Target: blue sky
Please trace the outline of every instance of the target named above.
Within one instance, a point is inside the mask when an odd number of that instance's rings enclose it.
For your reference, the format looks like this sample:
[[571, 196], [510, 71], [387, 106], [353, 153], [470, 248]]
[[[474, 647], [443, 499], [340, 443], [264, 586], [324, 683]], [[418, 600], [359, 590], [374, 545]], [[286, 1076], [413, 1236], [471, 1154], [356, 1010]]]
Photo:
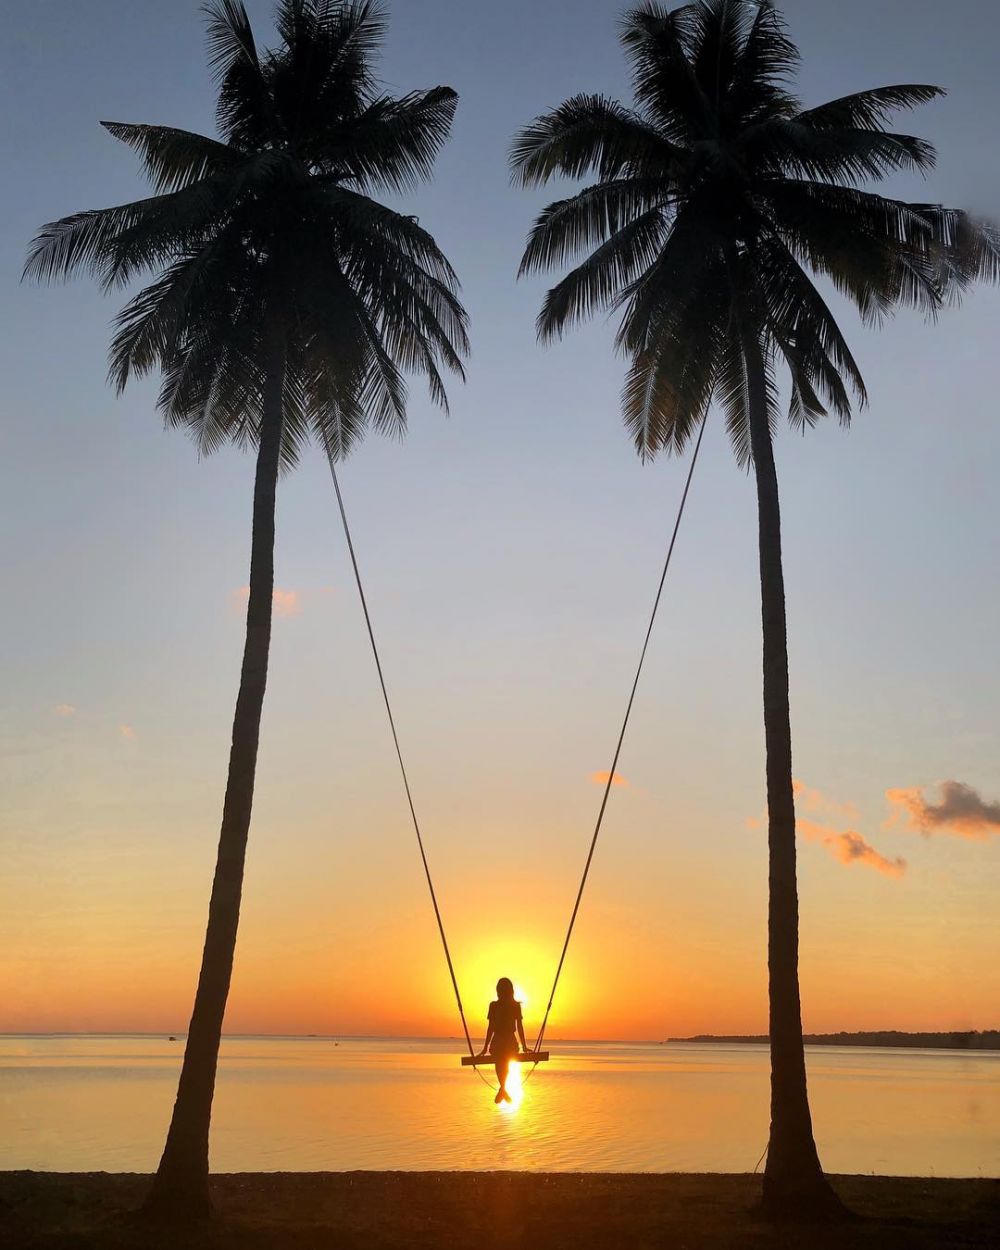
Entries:
[[[157, 959], [186, 988], [203, 926], [241, 646], [238, 592], [247, 576], [252, 461], [230, 450], [199, 464], [191, 443], [159, 426], [151, 383], [117, 399], [104, 383], [108, 324], [117, 306], [85, 282], [48, 290], [18, 285], [27, 242], [44, 220], [144, 194], [132, 154], [99, 129], [98, 119], [160, 122], [212, 132], [212, 95], [197, 4], [92, 0], [84, 5], [40, 1], [11, 15], [1, 54], [5, 188], [0, 254], [3, 565], [8, 604], [0, 640], [0, 830], [7, 866], [5, 939], [16, 954], [4, 992], [28, 1006], [8, 1019], [79, 1022], [26, 988], [47, 967], [55, 984], [100, 983], [109, 954], [93, 935], [112, 931], [122, 967], [117, 1003]], [[534, 114], [583, 89], [629, 97], [612, 3], [395, 3], [381, 76], [391, 91], [448, 82], [462, 99], [435, 182], [411, 201], [457, 267], [472, 320], [473, 358], [446, 421], [414, 384], [407, 442], [370, 441], [343, 468], [342, 479], [431, 849], [466, 951], [514, 929], [547, 950], [564, 922], [597, 797], [588, 774], [606, 768], [686, 466], [672, 461], [640, 466], [620, 423], [612, 328], [598, 322], [549, 350], [536, 346], [533, 325], [544, 283], [514, 280], [524, 233], [545, 196], [511, 189], [504, 162], [510, 135]], [[1000, 291], [979, 291], [932, 327], [907, 314], [875, 334], [841, 309], [872, 398], [848, 435], [831, 423], [802, 438], [783, 429], [776, 446], [785, 532], [797, 776], [857, 811], [857, 827], [883, 853], [910, 861], [898, 882], [803, 845], [804, 967], [830, 977], [845, 929], [870, 952], [894, 929], [887, 955], [851, 985], [858, 1023], [908, 1025], [927, 975], [952, 983], [941, 1024], [985, 1024], [999, 985], [980, 979], [999, 871], [997, 843], [884, 831], [885, 790], [958, 779], [1000, 798], [996, 638], [1000, 632], [995, 355], [1000, 336]], [[754, 492], [712, 421], [621, 768], [632, 786], [613, 797], [583, 950], [616, 923], [642, 942], [691, 947], [706, 977], [760, 966], [764, 871], [761, 843], [746, 827], [764, 802]], [[304, 988], [335, 985], [342, 944], [390, 959], [394, 922], [413, 924], [412, 975], [437, 956], [326, 470], [316, 453], [280, 487], [276, 584], [296, 596], [296, 613], [276, 621], [245, 913], [245, 959], [305, 958]], [[784, 6], [804, 59], [800, 93], [808, 103], [887, 81], [932, 81], [950, 93], [904, 122], [940, 147], [940, 167], [927, 183], [900, 180], [889, 191], [1000, 214], [996, 5], [845, 1]], [[648, 1018], [663, 1030], [761, 1023], [758, 971], [724, 1022], [718, 1010], [672, 1015], [668, 997]], [[724, 929], [740, 952], [724, 970], [714, 936]], [[372, 919], [359, 899], [391, 899], [390, 915]], [[362, 996], [343, 1018], [381, 1022]], [[97, 1003], [88, 1021], [135, 1022]], [[269, 4], [247, 6], [267, 43]], [[602, 986], [602, 1011], [618, 1010], [615, 986]], [[506, 838], [531, 851], [501, 854]]]

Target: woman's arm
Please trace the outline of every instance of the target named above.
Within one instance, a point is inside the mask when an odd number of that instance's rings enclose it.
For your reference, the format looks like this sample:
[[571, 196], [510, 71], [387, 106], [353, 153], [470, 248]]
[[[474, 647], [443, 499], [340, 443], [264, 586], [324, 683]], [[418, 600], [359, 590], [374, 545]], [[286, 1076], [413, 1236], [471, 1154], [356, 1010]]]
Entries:
[[480, 1054], [486, 1054], [494, 1035], [494, 1028], [492, 1018], [489, 1018], [487, 1024], [486, 1035]]
[[522, 1052], [527, 1051], [528, 1047], [525, 1038], [522, 1015], [519, 1009], [516, 1023]]

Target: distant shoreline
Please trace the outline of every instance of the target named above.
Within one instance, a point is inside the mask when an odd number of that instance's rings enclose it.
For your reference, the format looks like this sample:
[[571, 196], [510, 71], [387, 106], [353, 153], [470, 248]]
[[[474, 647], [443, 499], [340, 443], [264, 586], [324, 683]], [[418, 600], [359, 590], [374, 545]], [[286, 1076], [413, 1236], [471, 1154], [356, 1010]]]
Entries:
[[[981, 1030], [918, 1032], [887, 1030], [805, 1034], [806, 1045], [1000, 1051], [1000, 1030]], [[343, 1042], [388, 1042], [417, 1043], [429, 1042], [454, 1044], [464, 1049], [464, 1039], [458, 1037], [372, 1034], [332, 1034], [244, 1033], [223, 1033], [223, 1040], [233, 1041], [248, 1040]], [[737, 1035], [700, 1034], [691, 1036], [660, 1039], [632, 1039], [552, 1038], [553, 1045], [617, 1045], [621, 1046], [708, 1045], [768, 1045], [767, 1034]], [[12, 1032], [0, 1031], [0, 1039], [33, 1038], [146, 1038], [185, 1042], [187, 1032], [145, 1031], [64, 1031]]]
[[[889, 1030], [884, 1031], [805, 1034], [804, 1040], [807, 1045], [872, 1047], [894, 1047], [918, 1049], [1000, 1050], [1000, 1030], [944, 1032], [910, 1032]], [[697, 1035], [689, 1037], [668, 1039], [668, 1043], [711, 1044], [767, 1044], [768, 1035]]]

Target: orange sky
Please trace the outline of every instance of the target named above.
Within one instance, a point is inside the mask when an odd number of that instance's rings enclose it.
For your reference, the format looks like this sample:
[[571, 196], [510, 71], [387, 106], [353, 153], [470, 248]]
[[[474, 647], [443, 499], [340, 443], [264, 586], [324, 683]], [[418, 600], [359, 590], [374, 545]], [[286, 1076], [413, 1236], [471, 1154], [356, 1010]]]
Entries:
[[[722, 834], [727, 853], [719, 856], [705, 819], [692, 810], [669, 819], [663, 798], [633, 778], [616, 790], [550, 1025], [550, 1037], [657, 1038], [703, 1032], [759, 1032], [766, 1028], [764, 957], [765, 835], [752, 815]], [[268, 774], [251, 847], [237, 965], [226, 1025], [231, 1032], [456, 1035], [458, 1022], [413, 839], [401, 810], [386, 824], [360, 824], [350, 840], [337, 840], [322, 823], [287, 833]], [[14, 849], [13, 878], [19, 883], [0, 919], [6, 957], [0, 973], [0, 1029], [7, 1031], [183, 1031], [196, 972], [213, 851], [210, 837], [137, 836], [126, 828], [78, 835], [55, 864], [30, 845]], [[989, 842], [874, 827], [871, 838], [908, 861], [901, 876], [844, 857], [824, 842], [838, 835], [836, 818], [861, 815], [811, 788], [799, 788], [806, 836], [801, 842], [802, 970], [807, 1029], [895, 1028], [927, 1029], [995, 1026], [1000, 986], [989, 900], [980, 869], [995, 849]], [[448, 825], [427, 836], [473, 1036], [478, 1035], [496, 977], [509, 974], [524, 991], [529, 1034], [540, 1019], [586, 845], [586, 835], [562, 821], [547, 829], [543, 816], [538, 826], [524, 825], [515, 845], [497, 855], [504, 831], [481, 826], [477, 841]], [[584, 777], [573, 805], [582, 817], [600, 796]], [[389, 769], [378, 806], [390, 811], [398, 802]]]

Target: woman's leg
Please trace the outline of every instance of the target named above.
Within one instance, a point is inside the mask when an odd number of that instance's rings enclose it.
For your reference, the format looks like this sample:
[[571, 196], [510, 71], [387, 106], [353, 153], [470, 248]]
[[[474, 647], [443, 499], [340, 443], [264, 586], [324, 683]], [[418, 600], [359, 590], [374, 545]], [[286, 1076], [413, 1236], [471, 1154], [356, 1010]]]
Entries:
[[499, 1082], [501, 1095], [506, 1091], [506, 1082], [509, 1070], [510, 1060], [507, 1058], [497, 1059], [495, 1067], [497, 1077]]

